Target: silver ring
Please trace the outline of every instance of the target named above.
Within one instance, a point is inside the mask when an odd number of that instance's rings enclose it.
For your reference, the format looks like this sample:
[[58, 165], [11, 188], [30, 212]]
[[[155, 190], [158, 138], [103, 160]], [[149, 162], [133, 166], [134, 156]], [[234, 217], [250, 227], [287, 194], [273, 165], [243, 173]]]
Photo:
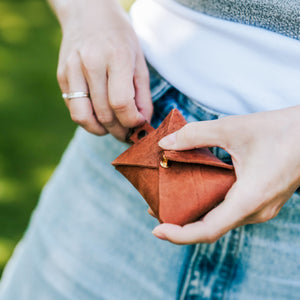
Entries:
[[68, 99], [68, 100], [76, 98], [85, 98], [90, 96], [91, 95], [87, 92], [74, 92], [72, 93], [63, 93], [62, 95], [63, 99]]

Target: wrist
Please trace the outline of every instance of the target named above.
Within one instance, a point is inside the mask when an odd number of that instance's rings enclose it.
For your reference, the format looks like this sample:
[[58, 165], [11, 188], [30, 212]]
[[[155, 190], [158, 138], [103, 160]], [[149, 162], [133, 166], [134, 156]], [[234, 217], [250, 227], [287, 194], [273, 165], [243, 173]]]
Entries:
[[121, 6], [117, 0], [84, 0], [86, 1], [78, 0], [48, 0], [54, 11], [63, 30], [73, 19], [75, 21], [81, 18], [84, 13], [87, 12], [89, 16], [89, 18], [94, 16], [98, 18], [100, 13], [109, 10], [121, 10]]

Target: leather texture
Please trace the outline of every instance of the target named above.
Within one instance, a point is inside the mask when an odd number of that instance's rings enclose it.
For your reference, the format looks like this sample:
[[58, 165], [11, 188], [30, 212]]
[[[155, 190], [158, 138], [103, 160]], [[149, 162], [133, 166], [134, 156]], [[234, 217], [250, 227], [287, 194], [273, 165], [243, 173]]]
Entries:
[[[144, 198], [160, 222], [182, 225], [193, 222], [197, 220], [223, 200], [227, 192], [236, 179], [233, 167], [223, 162], [213, 155], [208, 148], [204, 148], [182, 151], [169, 151], [161, 149], [158, 145], [159, 140], [165, 136], [174, 132], [181, 128], [187, 123], [184, 118], [178, 110], [173, 109], [166, 118], [156, 130], [146, 123], [135, 131], [130, 138], [134, 144], [112, 162], [116, 169], [126, 177], [140, 193]], [[167, 161], [167, 169], [161, 165], [162, 161]]]

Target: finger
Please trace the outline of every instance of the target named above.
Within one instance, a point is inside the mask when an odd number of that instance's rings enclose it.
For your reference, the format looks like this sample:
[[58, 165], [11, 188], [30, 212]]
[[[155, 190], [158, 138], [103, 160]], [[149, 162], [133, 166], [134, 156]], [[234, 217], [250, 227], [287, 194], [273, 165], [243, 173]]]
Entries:
[[146, 120], [140, 112], [139, 112], [135, 102], [135, 92], [133, 80], [134, 74], [134, 64], [135, 62], [131, 59], [122, 55], [112, 60], [108, 68], [108, 96], [110, 105], [114, 112], [117, 118], [120, 122], [122, 126], [129, 128], [133, 128], [139, 126]]
[[57, 71], [57, 80], [59, 85], [62, 92], [63, 93], [67, 93], [69, 90], [69, 86], [66, 71], [66, 67], [64, 63], [63, 62], [65, 61], [62, 49], [62, 47], [59, 54], [59, 59]]
[[231, 201], [223, 201], [220, 205], [215, 208], [208, 213], [200, 220], [196, 222], [182, 226], [175, 225], [171, 224], [163, 224], [159, 225], [153, 230], [153, 234], [160, 239], [167, 240], [173, 243], [178, 244], [212, 243], [216, 241], [230, 230], [239, 226], [242, 224], [242, 217], [239, 211], [236, 206], [231, 205]]
[[224, 131], [222, 119], [219, 120], [207, 121], [189, 123], [182, 128], [176, 132], [172, 134], [167, 136], [160, 140], [159, 145], [161, 148], [173, 150], [180, 150], [196, 148], [205, 147], [210, 147], [215, 146], [224, 147]]
[[146, 120], [150, 123], [153, 112], [153, 107], [150, 89], [149, 74], [148, 68], [147, 66], [142, 52], [139, 52], [141, 53], [137, 56], [136, 63], [136, 67], [134, 75], [135, 98], [136, 104], [137, 107], [140, 113], [144, 116]]
[[62, 92], [63, 93], [67, 93], [69, 90], [69, 86], [67, 78], [67, 75], [64, 68], [60, 66], [59, 66], [57, 70], [57, 80], [60, 88]]
[[106, 73], [106, 67], [99, 63], [99, 67], [95, 69], [96, 68], [91, 68], [87, 69], [88, 66], [84, 68], [84, 72], [86, 76], [88, 83], [91, 97], [92, 101], [92, 105], [97, 119], [105, 129], [118, 139], [120, 140], [124, 140], [127, 133], [127, 129], [123, 127], [117, 119], [113, 111], [108, 102], [108, 94], [107, 85], [108, 83]]
[[[73, 121], [81, 126], [89, 132], [98, 135], [103, 135], [107, 133], [105, 129], [97, 120], [94, 114], [93, 108], [91, 102], [89, 98], [85, 97], [85, 98], [66, 99], [65, 101], [68, 108], [70, 112], [71, 117]], [[82, 72], [79, 59], [76, 59], [67, 69], [67, 74], [69, 86], [69, 92], [88, 92], [88, 87]]]

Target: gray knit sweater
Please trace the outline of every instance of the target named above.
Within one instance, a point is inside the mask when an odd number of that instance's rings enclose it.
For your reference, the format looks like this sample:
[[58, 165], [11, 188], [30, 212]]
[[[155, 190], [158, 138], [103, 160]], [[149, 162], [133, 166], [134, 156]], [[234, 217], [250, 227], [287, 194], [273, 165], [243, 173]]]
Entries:
[[211, 16], [221, 18], [227, 20], [260, 27], [296, 39], [300, 40], [300, 0], [175, 0], [178, 2], [195, 10]]

